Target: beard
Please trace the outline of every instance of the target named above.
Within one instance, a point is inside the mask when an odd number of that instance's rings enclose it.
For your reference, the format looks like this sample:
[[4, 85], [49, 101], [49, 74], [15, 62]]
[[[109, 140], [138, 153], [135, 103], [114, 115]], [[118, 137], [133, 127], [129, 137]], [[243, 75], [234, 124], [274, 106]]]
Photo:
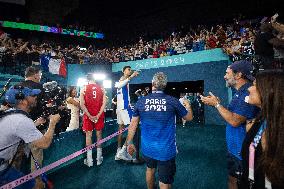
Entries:
[[226, 80], [226, 87], [234, 87], [236, 84], [236, 80], [233, 78], [229, 78], [231, 79]]

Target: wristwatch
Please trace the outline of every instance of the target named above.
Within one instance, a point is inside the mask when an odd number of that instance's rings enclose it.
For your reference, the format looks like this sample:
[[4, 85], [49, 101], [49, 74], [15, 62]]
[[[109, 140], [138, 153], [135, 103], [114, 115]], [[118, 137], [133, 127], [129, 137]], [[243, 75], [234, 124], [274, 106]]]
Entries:
[[220, 102], [219, 104], [218, 102], [215, 106], [215, 108], [217, 108], [221, 106]]

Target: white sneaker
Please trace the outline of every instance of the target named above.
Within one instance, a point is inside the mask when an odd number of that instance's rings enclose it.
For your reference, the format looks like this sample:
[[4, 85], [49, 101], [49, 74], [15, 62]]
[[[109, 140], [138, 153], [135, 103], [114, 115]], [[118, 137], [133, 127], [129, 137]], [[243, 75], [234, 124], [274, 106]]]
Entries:
[[93, 160], [89, 161], [86, 159], [84, 159], [84, 164], [88, 166], [88, 167], [92, 167], [93, 165], [93, 161], [91, 161]]
[[116, 151], [115, 159], [116, 161], [121, 159], [118, 158], [118, 154], [121, 149], [120, 147], [118, 148], [117, 149], [117, 153]]
[[132, 161], [134, 159], [127, 151], [127, 147], [126, 146], [122, 146], [124, 147], [118, 152], [117, 157], [122, 160], [128, 161]]
[[103, 156], [99, 157], [101, 158], [97, 158], [97, 166], [101, 165], [103, 161]]

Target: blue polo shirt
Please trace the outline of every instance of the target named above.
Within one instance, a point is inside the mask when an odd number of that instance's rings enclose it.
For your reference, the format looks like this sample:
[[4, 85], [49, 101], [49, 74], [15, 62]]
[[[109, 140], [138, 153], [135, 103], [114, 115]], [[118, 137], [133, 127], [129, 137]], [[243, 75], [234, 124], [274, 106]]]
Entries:
[[[235, 91], [235, 93], [228, 107], [228, 110], [232, 112], [245, 117], [249, 120], [255, 118], [259, 112], [260, 109], [257, 107], [249, 104], [245, 102], [245, 97], [250, 95], [249, 94], [248, 89], [251, 85], [251, 83], [247, 83], [242, 86], [242, 87]], [[242, 144], [246, 134], [246, 123], [243, 123], [236, 127], [234, 127], [228, 123], [226, 123], [226, 139], [228, 152], [235, 156], [236, 157], [241, 160], [241, 152]]]
[[187, 114], [187, 110], [182, 106], [178, 99], [165, 94], [161, 91], [157, 91], [144, 97], [139, 99], [134, 108], [133, 117], [140, 116], [141, 126], [141, 139], [142, 153], [146, 156], [156, 160], [165, 161], [169, 160], [175, 157], [177, 153], [176, 140], [176, 124], [175, 122], [176, 116], [183, 117]]

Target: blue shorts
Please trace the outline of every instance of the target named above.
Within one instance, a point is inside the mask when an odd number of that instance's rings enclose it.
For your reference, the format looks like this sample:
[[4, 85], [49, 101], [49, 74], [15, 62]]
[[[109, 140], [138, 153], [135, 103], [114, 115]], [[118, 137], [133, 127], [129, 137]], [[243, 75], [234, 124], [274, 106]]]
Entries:
[[165, 184], [171, 184], [174, 182], [174, 178], [176, 171], [176, 167], [175, 158], [173, 158], [169, 160], [165, 161], [161, 161], [150, 158], [146, 156], [143, 156], [145, 161], [148, 168], [158, 168], [158, 175], [159, 181]]
[[[24, 176], [24, 174], [11, 167], [6, 171], [0, 171], [0, 186], [2, 186], [23, 176]], [[15, 188], [17, 189], [29, 189], [33, 188], [35, 184], [35, 180], [33, 179], [26, 182], [23, 184], [22, 184]]]
[[243, 161], [239, 159], [230, 153], [227, 153], [227, 164], [228, 174], [233, 177], [238, 178], [241, 176], [239, 175], [237, 174], [241, 174], [243, 170], [242, 162]]

